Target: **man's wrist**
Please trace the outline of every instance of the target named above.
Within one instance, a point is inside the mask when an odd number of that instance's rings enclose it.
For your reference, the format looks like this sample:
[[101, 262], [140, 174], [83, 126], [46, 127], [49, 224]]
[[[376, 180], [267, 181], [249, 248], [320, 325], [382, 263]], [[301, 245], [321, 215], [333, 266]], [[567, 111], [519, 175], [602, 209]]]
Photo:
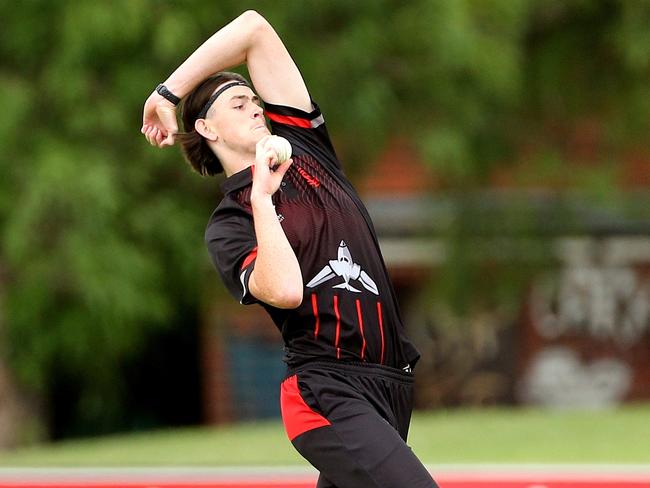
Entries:
[[181, 98], [177, 96], [168, 89], [165, 85], [161, 83], [157, 86], [155, 91], [160, 95], [171, 103], [176, 106], [181, 102]]
[[262, 193], [252, 192], [251, 195], [251, 205], [254, 209], [273, 208], [274, 206], [272, 200], [272, 196], [266, 193]]

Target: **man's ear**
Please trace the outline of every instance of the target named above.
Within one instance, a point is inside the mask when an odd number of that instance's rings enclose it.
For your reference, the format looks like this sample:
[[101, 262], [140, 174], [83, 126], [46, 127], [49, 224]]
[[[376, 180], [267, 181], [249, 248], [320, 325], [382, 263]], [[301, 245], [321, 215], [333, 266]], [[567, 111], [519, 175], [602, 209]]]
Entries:
[[204, 119], [196, 119], [194, 126], [196, 131], [202, 136], [209, 141], [216, 142], [218, 139], [217, 133], [212, 125]]

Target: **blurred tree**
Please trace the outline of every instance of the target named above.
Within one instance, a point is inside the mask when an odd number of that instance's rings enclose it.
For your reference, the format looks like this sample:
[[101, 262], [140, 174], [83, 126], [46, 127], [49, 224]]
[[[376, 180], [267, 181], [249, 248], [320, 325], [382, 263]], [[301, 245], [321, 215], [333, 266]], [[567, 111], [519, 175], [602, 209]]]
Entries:
[[153, 330], [184, 322], [180, 314], [186, 304], [196, 305], [205, 263], [202, 236], [204, 222], [209, 211], [209, 187], [192, 178], [175, 151], [160, 153], [151, 149], [140, 136], [141, 105], [156, 81], [197, 42], [192, 30], [198, 25], [188, 12], [179, 16], [171, 6], [161, 9], [156, 2], [67, 2], [2, 3], [0, 94], [8, 102], [0, 126], [0, 144], [3, 148], [0, 211], [2, 226], [1, 260], [7, 314], [3, 350], [22, 387], [41, 396], [43, 412], [52, 411], [47, 403], [54, 377], [65, 376], [82, 391], [70, 417], [100, 432], [117, 428], [126, 392], [121, 364], [138, 353]]
[[[35, 393], [46, 403], [53, 374], [75, 377], [82, 392], [75, 414], [98, 432], [118, 428], [126, 388], [120, 366], [135, 355], [157, 329], [184, 326], [180, 311], [197, 307], [203, 281], [218, 282], [208, 267], [202, 240], [203, 226], [218, 198], [214, 181], [197, 178], [182, 164], [178, 150], [152, 150], [139, 134], [142, 103], [152, 88], [213, 32], [246, 8], [256, 8], [268, 18], [284, 39], [326, 115], [341, 156], [351, 175], [359, 174], [392, 137], [401, 136], [411, 141], [444, 178], [459, 211], [447, 231], [456, 245], [446, 273], [447, 299], [462, 310], [481, 289], [499, 294], [523, 281], [511, 266], [477, 289], [463, 285], [478, 270], [471, 265], [476, 224], [486, 219], [464, 196], [489, 181], [496, 167], [522, 159], [522, 147], [533, 146], [538, 157], [528, 158], [518, 175], [523, 185], [556, 178], [568, 180], [573, 187], [609, 194], [616, 153], [647, 133], [650, 110], [648, 2], [568, 0], [349, 0], [266, 2], [223, 0], [219, 2], [146, 0], [1, 2], [0, 7], [0, 99], [4, 100], [0, 123], [0, 272], [4, 309], [2, 352], [22, 389]], [[562, 138], [577, 121], [595, 118], [603, 135], [596, 167], [566, 175], [565, 160], [573, 158]], [[510, 208], [505, 218], [515, 232], [536, 239], [536, 227], [526, 211]], [[509, 230], [490, 226], [482, 232], [503, 233]], [[504, 214], [496, 213], [491, 221], [504, 223]]]

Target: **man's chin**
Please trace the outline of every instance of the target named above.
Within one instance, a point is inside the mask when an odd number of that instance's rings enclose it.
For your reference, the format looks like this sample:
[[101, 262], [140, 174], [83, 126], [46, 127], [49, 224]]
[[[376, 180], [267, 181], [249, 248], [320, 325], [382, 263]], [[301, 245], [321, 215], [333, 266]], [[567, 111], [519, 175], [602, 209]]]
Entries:
[[261, 139], [271, 134], [271, 133], [268, 129], [268, 128], [262, 128], [254, 130], [255, 138], [255, 143], [259, 142]]

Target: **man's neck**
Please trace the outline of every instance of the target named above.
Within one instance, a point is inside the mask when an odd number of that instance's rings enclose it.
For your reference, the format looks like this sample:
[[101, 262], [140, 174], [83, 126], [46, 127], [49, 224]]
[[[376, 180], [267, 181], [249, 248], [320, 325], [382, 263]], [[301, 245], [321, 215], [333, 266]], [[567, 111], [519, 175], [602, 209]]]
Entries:
[[239, 172], [253, 164], [253, 160], [244, 161], [246, 160], [242, 160], [237, 163], [222, 163], [226, 177], [229, 177], [234, 174]]
[[255, 160], [255, 153], [241, 152], [236, 152], [228, 148], [222, 147], [217, 154], [216, 150], [215, 153], [219, 159], [224, 169], [224, 174], [228, 177], [252, 165]]

